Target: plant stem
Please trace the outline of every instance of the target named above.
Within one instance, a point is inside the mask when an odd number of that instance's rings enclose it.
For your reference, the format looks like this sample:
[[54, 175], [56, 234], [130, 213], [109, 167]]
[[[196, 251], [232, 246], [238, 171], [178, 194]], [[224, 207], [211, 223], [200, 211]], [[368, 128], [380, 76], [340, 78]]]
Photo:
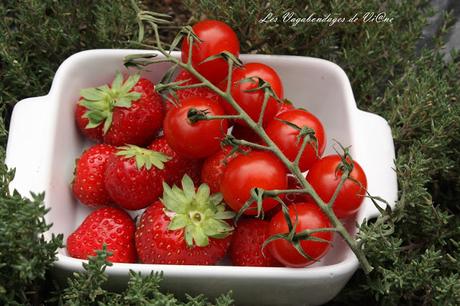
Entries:
[[261, 150], [269, 151], [273, 151], [271, 147], [262, 145], [244, 140], [237, 139], [233, 139], [232, 142], [241, 146], [250, 147]]
[[207, 115], [202, 119], [199, 120], [214, 120], [225, 119], [230, 120], [235, 119], [239, 119], [243, 118], [239, 115]]
[[343, 185], [348, 177], [349, 174], [347, 170], [345, 170], [342, 175], [340, 181], [335, 190], [334, 193], [328, 203], [328, 205], [332, 207]]
[[273, 196], [271, 197], [276, 196], [284, 194], [304, 193], [308, 192], [307, 191], [306, 189], [287, 189], [285, 190], [264, 190], [264, 195]]
[[298, 152], [295, 159], [292, 164], [294, 168], [295, 167], [299, 167], [299, 165], [300, 159], [305, 149], [308, 142], [309, 142], [310, 138], [308, 135], [307, 135], [302, 138], [302, 142], [301, 147]]

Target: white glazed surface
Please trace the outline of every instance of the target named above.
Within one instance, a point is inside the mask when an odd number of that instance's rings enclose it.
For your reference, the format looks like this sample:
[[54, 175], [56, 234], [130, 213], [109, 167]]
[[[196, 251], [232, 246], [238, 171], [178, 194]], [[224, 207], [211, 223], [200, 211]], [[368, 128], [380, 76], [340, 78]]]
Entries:
[[[125, 71], [122, 60], [126, 55], [147, 52], [139, 50], [91, 50], [75, 54], [62, 63], [55, 76], [49, 95], [22, 100], [15, 106], [11, 122], [7, 150], [7, 165], [16, 168], [16, 176], [11, 186], [26, 196], [32, 191], [37, 192], [46, 191], [45, 205], [52, 208], [46, 218], [54, 225], [47, 234], [63, 233], [65, 238], [75, 229], [90, 211], [73, 198], [70, 187], [75, 160], [90, 143], [80, 135], [74, 122], [74, 110], [80, 89], [110, 82], [116, 70]], [[290, 99], [298, 107], [306, 108], [317, 116], [324, 124], [327, 136], [326, 154], [333, 153], [333, 138], [346, 146], [351, 145], [351, 154], [362, 166], [367, 175], [369, 192], [385, 199], [393, 206], [397, 197], [397, 184], [394, 169], [394, 150], [390, 127], [383, 118], [357, 109], [349, 81], [344, 71], [338, 66], [328, 61], [305, 57], [266, 55], [241, 55], [243, 62], [260, 62], [268, 64], [277, 70], [285, 86], [285, 97]], [[330, 252], [318, 263], [305, 269], [216, 266], [193, 266], [126, 264], [115, 264], [107, 270], [110, 277], [110, 287], [121, 288], [126, 282], [129, 268], [146, 274], [152, 271], [164, 271], [163, 288], [171, 292], [195, 294], [202, 293], [212, 297], [231, 290], [238, 305], [316, 305], [324, 303], [333, 298], [343, 287], [358, 267], [358, 260], [340, 239], [336, 239]], [[60, 249], [55, 267], [55, 275], [63, 281], [70, 272], [82, 270], [81, 261], [67, 256], [65, 249]], [[355, 219], [349, 222], [348, 226], [353, 232], [353, 224], [375, 216], [379, 213], [370, 200], [366, 199]], [[157, 82], [169, 65], [159, 64], [151, 67], [145, 76]]]

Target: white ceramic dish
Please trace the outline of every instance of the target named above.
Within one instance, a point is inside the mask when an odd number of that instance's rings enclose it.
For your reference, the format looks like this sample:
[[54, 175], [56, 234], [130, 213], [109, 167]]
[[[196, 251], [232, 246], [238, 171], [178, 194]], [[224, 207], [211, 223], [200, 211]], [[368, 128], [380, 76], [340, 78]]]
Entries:
[[[54, 225], [48, 233], [63, 233], [66, 239], [90, 211], [73, 198], [70, 187], [75, 159], [79, 156], [85, 146], [89, 145], [79, 133], [74, 122], [74, 109], [80, 89], [110, 82], [116, 70], [124, 70], [123, 59], [126, 55], [145, 52], [138, 50], [92, 50], [75, 54], [62, 63], [55, 76], [49, 95], [22, 100], [16, 105], [12, 116], [7, 151], [7, 165], [16, 168], [16, 176], [11, 186], [26, 196], [31, 191], [46, 192], [45, 205], [52, 208], [46, 218]], [[241, 55], [242, 60], [246, 62], [252, 61], [263, 62], [275, 68], [281, 77], [285, 87], [285, 95], [298, 106], [306, 108], [318, 116], [325, 126], [328, 140], [326, 154], [332, 152], [333, 138], [345, 145], [351, 145], [351, 154], [363, 167], [367, 175], [369, 192], [385, 199], [393, 205], [397, 197], [396, 175], [393, 169], [394, 150], [390, 127], [383, 118], [357, 109], [349, 81], [344, 71], [338, 66], [328, 61], [308, 57], [257, 55]], [[192, 294], [203, 293], [212, 297], [231, 290], [238, 304], [247, 305], [311, 305], [322, 304], [333, 298], [343, 287], [358, 267], [358, 260], [340, 239], [336, 239], [333, 249], [321, 262], [305, 269], [216, 266], [188, 266], [132, 264], [115, 264], [107, 270], [112, 288], [121, 287], [126, 283], [129, 268], [146, 274], [152, 271], [164, 271], [163, 289], [179, 294], [188, 293]], [[60, 249], [55, 267], [55, 275], [62, 280], [72, 272], [82, 270], [82, 261], [67, 256], [65, 249]], [[366, 200], [357, 215], [357, 222], [376, 216], [378, 212], [370, 201]], [[154, 81], [158, 81], [168, 64], [159, 64], [150, 68], [146, 75]]]

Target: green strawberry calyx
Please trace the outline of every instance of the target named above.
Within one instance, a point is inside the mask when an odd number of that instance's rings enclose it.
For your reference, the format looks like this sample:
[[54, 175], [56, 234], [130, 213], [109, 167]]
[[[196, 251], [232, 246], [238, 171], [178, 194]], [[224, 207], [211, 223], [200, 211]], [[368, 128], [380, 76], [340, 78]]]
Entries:
[[165, 214], [171, 218], [168, 229], [172, 231], [176, 230], [183, 229], [186, 243], [190, 247], [196, 246], [203, 247], [207, 246], [210, 238], [222, 239], [229, 236], [232, 232], [233, 228], [226, 220], [232, 219], [236, 214], [232, 211], [227, 211], [225, 204], [221, 193], [216, 193], [211, 195], [209, 186], [206, 184], [201, 184], [196, 191], [193, 181], [188, 175], [184, 175], [182, 179], [182, 190], [175, 185], [171, 188], [167, 183], [163, 182], [163, 186], [164, 192], [161, 200], [165, 207]]
[[80, 92], [82, 98], [79, 102], [79, 104], [87, 109], [82, 117], [88, 119], [88, 123], [85, 128], [89, 129], [94, 128], [103, 123], [103, 133], [106, 134], [112, 124], [113, 116], [113, 108], [118, 107], [131, 108], [132, 102], [141, 98], [142, 93], [133, 91], [132, 90], [139, 80], [140, 78], [140, 74], [131, 75], [127, 80], [123, 82], [123, 75], [118, 71], [110, 87], [107, 85], [103, 85], [98, 87], [82, 89]]
[[140, 170], [144, 168], [149, 171], [153, 166], [161, 170], [164, 169], [164, 163], [170, 160], [171, 158], [163, 153], [139, 147], [135, 145], [126, 145], [121, 147], [117, 147], [118, 151], [115, 153], [117, 156], [121, 156], [127, 159], [134, 158], [136, 163], [136, 167]]

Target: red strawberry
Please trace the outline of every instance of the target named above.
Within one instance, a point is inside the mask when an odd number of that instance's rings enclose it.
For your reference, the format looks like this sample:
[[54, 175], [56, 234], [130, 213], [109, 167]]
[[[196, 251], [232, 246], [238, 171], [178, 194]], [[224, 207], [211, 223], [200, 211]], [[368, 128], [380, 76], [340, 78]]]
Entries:
[[117, 148], [118, 150], [108, 161], [105, 178], [105, 187], [111, 198], [120, 206], [129, 210], [136, 210], [144, 208], [158, 199], [163, 190], [162, 183], [164, 181], [160, 171], [164, 169], [164, 164], [171, 158], [161, 153], [132, 145]]
[[263, 220], [250, 218], [252, 219], [248, 219], [240, 220], [235, 231], [230, 249], [230, 256], [233, 264], [237, 266], [264, 266], [268, 267], [277, 266], [282, 266], [268, 251], [262, 252], [262, 246], [265, 240], [269, 237], [268, 230], [269, 222]]
[[97, 144], [86, 150], [77, 161], [75, 170], [74, 179], [72, 185], [72, 189], [75, 196], [81, 203], [93, 207], [104, 205], [108, 205], [112, 202], [110, 197], [105, 188], [104, 181], [105, 172], [107, 165], [107, 161], [112, 154], [116, 151], [115, 147], [105, 144]]
[[[178, 90], [176, 92], [178, 101], [174, 101], [174, 103], [178, 103], [178, 102], [190, 97], [196, 97], [196, 96], [205, 98], [216, 101], [219, 101], [219, 95], [210, 89], [206, 87], [199, 87], [195, 88], [191, 88]], [[181, 70], [173, 82], [178, 82], [185, 81], [182, 83], [180, 83], [180, 86], [190, 85], [200, 83], [197, 79], [186, 70]], [[169, 110], [174, 104], [170, 101], [166, 101], [166, 110]]]
[[182, 180], [183, 191], [175, 185], [172, 189], [164, 182], [164, 194], [161, 202], [157, 201], [143, 213], [135, 235], [136, 247], [141, 263], [204, 265], [213, 265], [224, 257], [230, 244], [232, 228], [225, 220], [234, 217], [234, 212], [225, 211], [225, 205], [220, 194], [210, 195], [209, 187], [203, 183], [196, 192], [191, 178], [186, 175]]
[[82, 259], [86, 259], [90, 256], [96, 255], [95, 251], [103, 248], [103, 244], [107, 245], [107, 250], [113, 254], [107, 260], [114, 262], [119, 262], [132, 263], [136, 262], [136, 255], [134, 242], [135, 224], [129, 215], [124, 211], [118, 208], [110, 207], [105, 207], [94, 211], [88, 215], [81, 225], [67, 238], [67, 251], [71, 257]]
[[202, 162], [199, 160], [187, 159], [178, 154], [171, 148], [167, 142], [165, 137], [161, 136], [152, 142], [148, 147], [148, 149], [162, 153], [170, 157], [170, 160], [166, 163], [164, 168], [162, 171], [165, 182], [171, 185], [175, 184], [179, 184], [185, 173], [190, 176], [195, 184], [199, 185], [200, 181], [200, 175]]
[[231, 154], [231, 147], [226, 146], [222, 149], [213, 155], [209, 157], [204, 161], [203, 166], [201, 170], [201, 182], [208, 184], [212, 193], [220, 192], [220, 187], [223, 175], [225, 171], [227, 164], [237, 156], [242, 153], [236, 152]]
[[121, 145], [128, 144], [144, 145], [153, 138], [161, 127], [164, 116], [164, 110], [160, 95], [155, 92], [154, 86], [148, 79], [141, 79], [139, 74], [131, 76], [123, 83], [123, 76], [118, 72], [110, 87], [107, 84], [96, 88], [88, 88], [81, 91], [82, 98], [78, 103], [75, 113], [77, 124], [85, 135], [94, 140], [103, 141], [116, 146]]

